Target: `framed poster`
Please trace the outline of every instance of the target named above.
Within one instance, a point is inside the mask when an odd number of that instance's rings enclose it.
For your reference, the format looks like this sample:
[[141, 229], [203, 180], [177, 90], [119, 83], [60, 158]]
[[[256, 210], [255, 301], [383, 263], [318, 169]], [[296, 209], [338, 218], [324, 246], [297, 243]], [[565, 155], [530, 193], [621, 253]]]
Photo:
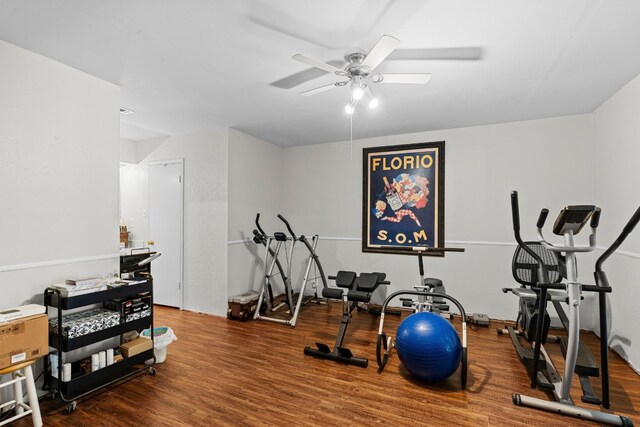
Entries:
[[[413, 247], [444, 247], [444, 141], [426, 143], [364, 148], [363, 153], [363, 231], [362, 248], [363, 252], [375, 252], [405, 254], [414, 254]], [[442, 252], [424, 253], [443, 256]]]

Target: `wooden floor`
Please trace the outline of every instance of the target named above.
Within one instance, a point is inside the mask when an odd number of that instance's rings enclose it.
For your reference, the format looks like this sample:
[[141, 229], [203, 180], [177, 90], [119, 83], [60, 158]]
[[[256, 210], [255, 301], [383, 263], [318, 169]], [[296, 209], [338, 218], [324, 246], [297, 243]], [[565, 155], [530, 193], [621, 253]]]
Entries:
[[[157, 365], [157, 376], [145, 374], [79, 402], [76, 411], [67, 416], [61, 406], [45, 399], [41, 402], [45, 426], [170, 426], [267, 425], [282, 426], [319, 425], [356, 425], [519, 426], [592, 425], [586, 422], [554, 414], [513, 406], [510, 393], [519, 392], [544, 398], [546, 394], [530, 389], [524, 367], [518, 362], [509, 338], [495, 334], [495, 327], [468, 331], [469, 375], [467, 390], [461, 391], [459, 371], [442, 383], [427, 385], [414, 380], [404, 373], [396, 354], [383, 372], [377, 372], [374, 349], [379, 319], [366, 312], [355, 312], [345, 345], [357, 355], [370, 358], [370, 366], [366, 369], [313, 358], [303, 354], [303, 348], [317, 341], [333, 344], [340, 321], [340, 304], [334, 303], [332, 307], [313, 305], [304, 306], [296, 329], [263, 321], [239, 322], [202, 314], [160, 307], [156, 311], [156, 325], [171, 326], [179, 340], [169, 346], [166, 363]], [[612, 411], [626, 415], [640, 425], [640, 377], [619, 356], [611, 354], [611, 385]], [[392, 335], [399, 321], [395, 316], [387, 316], [384, 329]], [[583, 333], [585, 341], [596, 351], [597, 337]], [[31, 422], [22, 420], [14, 425], [27, 427]], [[578, 385], [573, 396], [579, 398]]]

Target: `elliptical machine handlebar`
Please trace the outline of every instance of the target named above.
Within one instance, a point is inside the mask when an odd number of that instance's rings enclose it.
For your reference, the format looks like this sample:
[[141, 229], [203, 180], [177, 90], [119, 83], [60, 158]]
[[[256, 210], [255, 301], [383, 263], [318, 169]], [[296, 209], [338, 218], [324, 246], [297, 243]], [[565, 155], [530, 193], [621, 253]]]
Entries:
[[255, 221], [256, 226], [259, 232], [264, 236], [266, 236], [266, 234], [262, 228], [261, 227], [259, 223], [260, 213], [257, 213]]
[[[523, 241], [520, 234], [519, 207], [518, 192], [514, 190], [511, 193], [511, 199], [512, 217], [514, 233], [515, 238], [520, 247], [526, 251], [538, 264], [540, 284], [549, 284], [548, 272], [543, 261], [540, 256], [527, 245]], [[548, 211], [547, 209], [543, 209], [538, 220], [538, 225], [540, 226], [544, 225]]]
[[600, 218], [601, 210], [600, 208], [596, 208], [596, 209], [592, 215], [591, 220], [590, 226], [592, 229], [596, 229], [598, 227]]
[[627, 235], [631, 233], [640, 220], [640, 207], [639, 207], [634, 214], [631, 219], [624, 228], [623, 233]]
[[293, 238], [293, 240], [298, 240], [297, 236], [296, 235], [293, 231], [290, 225], [286, 219], [280, 214], [278, 214], [277, 217], [282, 221], [283, 221], [287, 228], [290, 234]]
[[544, 208], [543, 208], [540, 213], [536, 226], [539, 229], [543, 228], [547, 218], [549, 211], [548, 209]]
[[[591, 216], [590, 228], [595, 229], [598, 227], [601, 211], [601, 209], [596, 207]], [[540, 213], [536, 226], [540, 229], [544, 227], [549, 211], [547, 208], [543, 208]]]
[[520, 230], [519, 212], [518, 195], [517, 191], [511, 191], [511, 200], [512, 220], [514, 232], [517, 242], [521, 241], [519, 232]]
[[[604, 273], [602, 270], [602, 265], [611, 254], [617, 250], [619, 246], [623, 243], [629, 234], [633, 231], [636, 226], [640, 221], [640, 206], [633, 215], [626, 225], [621, 233], [611, 246], [599, 257], [596, 263], [595, 276], [596, 274], [596, 280], [598, 283], [599, 273]], [[606, 276], [599, 276], [600, 278], [604, 277], [605, 283], [606, 281]], [[607, 282], [603, 286], [609, 286]]]
[[[595, 223], [596, 227], [591, 226], [591, 233], [589, 236], [589, 246], [557, 246], [550, 243], [544, 238], [542, 227], [538, 225], [544, 225], [544, 219], [542, 219], [542, 224], [540, 224], [540, 218], [538, 222], [537, 232], [537, 236], [539, 241], [545, 248], [555, 252], [577, 253], [580, 252], [590, 252], [596, 249], [596, 231], [598, 219], [595, 220], [596, 224]], [[549, 210], [544, 209], [541, 213], [541, 219], [544, 212]], [[597, 211], [599, 216], [599, 207]], [[592, 218], [592, 225], [594, 221]], [[544, 216], [546, 217], [546, 213]]]

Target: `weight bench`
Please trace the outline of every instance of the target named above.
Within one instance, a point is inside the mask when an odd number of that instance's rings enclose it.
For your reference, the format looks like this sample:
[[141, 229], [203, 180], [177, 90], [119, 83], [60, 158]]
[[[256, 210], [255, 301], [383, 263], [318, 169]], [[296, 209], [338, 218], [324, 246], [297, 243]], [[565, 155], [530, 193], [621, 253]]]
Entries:
[[390, 281], [385, 281], [386, 273], [362, 273], [357, 277], [355, 272], [347, 271], [339, 271], [336, 276], [329, 276], [329, 279], [335, 280], [337, 288], [328, 287], [322, 290], [323, 298], [340, 299], [343, 303], [343, 314], [341, 324], [333, 350], [331, 350], [327, 344], [320, 343], [316, 343], [317, 348], [305, 347], [304, 354], [316, 357], [354, 365], [366, 368], [368, 365], [368, 359], [354, 356], [350, 350], [343, 346], [346, 330], [350, 321], [351, 314], [360, 302], [368, 303], [378, 286], [383, 285], [388, 285]]

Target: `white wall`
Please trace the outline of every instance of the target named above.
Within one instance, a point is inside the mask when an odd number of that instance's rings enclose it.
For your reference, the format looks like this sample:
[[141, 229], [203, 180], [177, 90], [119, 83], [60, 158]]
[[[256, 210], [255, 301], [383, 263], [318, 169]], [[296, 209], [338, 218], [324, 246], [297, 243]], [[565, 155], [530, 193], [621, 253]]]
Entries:
[[137, 159], [136, 148], [136, 142], [134, 141], [124, 139], [120, 139], [120, 162], [129, 163], [133, 164], [138, 163], [139, 159]]
[[[593, 113], [595, 169], [593, 175], [593, 180], [598, 202], [603, 208], [599, 241], [601, 246], [606, 247], [612, 243], [640, 204], [638, 185], [640, 181], [640, 169], [637, 164], [640, 157], [640, 76], [634, 79]], [[640, 229], [638, 226], [620, 248], [620, 252], [611, 256], [604, 267], [613, 290], [609, 298], [611, 313], [611, 346], [628, 360], [636, 369], [640, 369], [640, 331], [636, 326], [640, 296]]]
[[245, 242], [246, 237], [251, 239], [256, 213], [261, 213], [260, 224], [267, 233], [271, 234], [284, 228], [281, 222], [276, 217], [277, 213], [286, 215], [285, 201], [291, 198], [295, 199], [294, 195], [285, 194], [283, 180], [286, 174], [283, 156], [284, 149], [232, 129], [229, 132], [229, 229], [228, 233], [229, 245], [229, 266], [228, 291], [230, 296], [237, 295], [252, 289], [258, 290], [263, 272], [263, 263], [259, 261], [264, 257], [264, 249], [252, 242]]
[[[351, 160], [349, 141], [327, 144], [289, 148], [284, 153], [286, 172], [282, 191], [288, 195], [284, 203], [287, 214], [300, 233], [317, 234], [328, 239], [320, 242], [318, 251], [327, 275], [342, 269], [361, 271], [385, 271], [392, 283], [390, 291], [409, 289], [419, 281], [416, 257], [361, 253], [362, 191], [362, 147], [446, 140], [445, 175], [446, 193], [445, 222], [445, 236], [448, 246], [461, 246], [467, 249], [465, 254], [452, 253], [443, 258], [426, 258], [427, 275], [443, 279], [448, 293], [460, 300], [467, 311], [487, 313], [493, 318], [514, 319], [517, 307], [515, 297], [501, 293], [501, 288], [514, 285], [510, 269], [514, 245], [510, 211], [510, 190], [520, 191], [522, 233], [524, 238], [535, 238], [535, 222], [542, 206], [549, 208], [553, 216], [567, 204], [586, 204], [592, 200], [592, 149], [589, 117], [585, 115], [376, 138], [353, 141], [354, 153]], [[590, 280], [590, 267], [583, 269]], [[590, 265], [588, 257], [582, 265]]]
[[197, 134], [164, 138], [144, 143], [142, 149], [135, 147], [138, 155], [148, 150], [152, 152], [138, 164], [124, 166], [121, 171], [122, 181], [121, 190], [123, 216], [129, 227], [133, 219], [132, 238], [139, 244], [154, 238], [149, 232], [148, 215], [143, 214], [148, 208], [148, 173], [149, 161], [184, 159], [184, 309], [222, 315], [226, 314], [227, 296], [228, 174], [228, 129], [220, 129]]
[[[129, 227], [131, 238], [138, 245], [154, 238], [149, 234], [148, 216], [143, 213], [148, 209], [148, 164], [152, 160], [185, 158], [185, 308], [220, 315], [226, 315], [226, 297], [259, 288], [262, 265], [263, 250], [252, 242], [246, 242], [246, 238], [251, 237], [256, 213], [261, 212], [261, 223], [268, 232], [282, 229], [282, 224], [275, 216], [282, 212], [285, 195], [282, 191], [283, 163], [283, 149], [230, 128], [205, 134], [134, 143], [133, 151], [143, 156], [150, 150], [150, 155], [137, 164], [127, 164], [121, 168], [121, 188], [122, 216]], [[199, 199], [214, 199], [213, 205], [195, 203]], [[229, 225], [222, 229], [223, 216]], [[225, 151], [228, 142], [228, 160]], [[222, 204], [228, 197], [228, 206]]]
[[146, 247], [149, 237], [148, 204], [148, 162], [142, 162], [137, 164], [127, 163], [120, 164], [120, 217], [127, 227], [129, 234], [129, 248], [136, 248]]
[[0, 194], [2, 201], [0, 215], [0, 307], [16, 306], [28, 301], [42, 301], [42, 293], [47, 285], [66, 279], [118, 272], [118, 174], [119, 152], [119, 88], [64, 65], [4, 42], [0, 41], [0, 157]]
[[142, 141], [132, 141], [121, 139], [120, 160], [120, 218], [125, 224], [129, 232], [129, 248], [136, 248], [145, 247], [150, 239], [149, 234], [148, 207], [148, 161], [144, 161], [147, 157], [162, 145], [169, 138], [161, 137]]

